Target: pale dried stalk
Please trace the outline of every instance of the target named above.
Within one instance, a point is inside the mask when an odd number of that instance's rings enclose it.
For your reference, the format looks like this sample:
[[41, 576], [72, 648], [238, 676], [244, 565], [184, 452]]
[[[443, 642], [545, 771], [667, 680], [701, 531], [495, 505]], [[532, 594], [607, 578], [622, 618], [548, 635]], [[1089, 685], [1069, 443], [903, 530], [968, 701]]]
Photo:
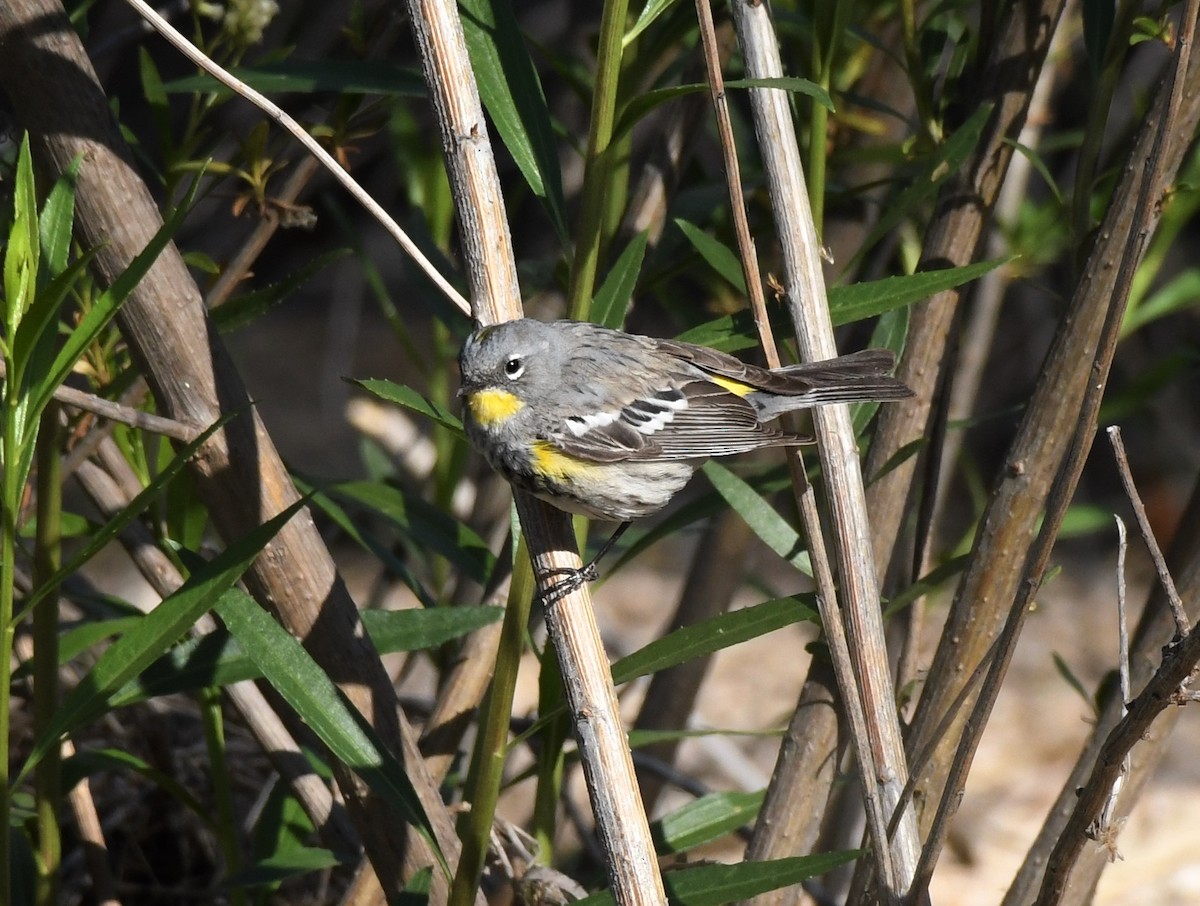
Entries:
[[[409, 13], [441, 131], [469, 281], [474, 318], [485, 324], [522, 317], [521, 300], [504, 204], [479, 95], [455, 6], [438, 0], [408, 0]], [[594, 619], [587, 585], [547, 607], [546, 622], [562, 668], [565, 693], [573, 714], [598, 833], [606, 852], [611, 889], [619, 904], [651, 904], [666, 903], [647, 820], [638, 792], [626, 735], [620, 719], [608, 661]], [[581, 567], [569, 516], [526, 494], [516, 493], [517, 509], [542, 592], [553, 583], [552, 570]]]
[[[881, 831], [898, 804], [907, 774], [893, 687], [888, 667], [877, 578], [870, 543], [871, 536], [856, 443], [847, 406], [826, 406], [812, 412], [829, 500], [831, 524], [837, 557], [845, 635], [854, 672], [849, 676], [834, 660], [861, 763], [869, 824], [873, 831], [885, 899], [897, 899], [911, 882], [919, 848], [914, 817], [907, 808], [891, 841]], [[814, 228], [786, 91], [751, 88], [750, 93], [759, 145], [764, 156], [778, 232], [783, 246], [788, 294], [802, 358], [810, 362], [837, 356], [826, 299], [818, 239]], [[750, 78], [770, 78], [782, 76], [777, 43], [765, 6], [739, 1], [732, 7]], [[832, 645], [837, 645], [838, 610], [829, 605], [825, 627]], [[862, 708], [865, 727], [856, 727], [855, 709]], [[890, 862], [893, 875], [884, 873]]]

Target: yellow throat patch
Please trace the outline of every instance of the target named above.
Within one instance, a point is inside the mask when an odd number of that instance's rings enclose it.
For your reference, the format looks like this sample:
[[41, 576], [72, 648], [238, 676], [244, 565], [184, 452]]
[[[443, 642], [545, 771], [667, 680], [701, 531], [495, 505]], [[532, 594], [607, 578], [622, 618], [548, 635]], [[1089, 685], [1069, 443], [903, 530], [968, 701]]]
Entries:
[[512, 393], [498, 388], [487, 388], [466, 395], [466, 403], [474, 420], [483, 427], [491, 427], [501, 424], [524, 407], [524, 403]]

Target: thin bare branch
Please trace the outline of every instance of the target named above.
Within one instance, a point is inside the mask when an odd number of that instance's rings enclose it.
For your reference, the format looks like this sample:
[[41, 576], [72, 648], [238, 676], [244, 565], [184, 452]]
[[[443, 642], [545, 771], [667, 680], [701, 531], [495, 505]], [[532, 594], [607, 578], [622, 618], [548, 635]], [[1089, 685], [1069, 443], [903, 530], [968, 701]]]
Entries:
[[1163, 588], [1176, 623], [1176, 635], [1181, 638], [1190, 631], [1190, 623], [1174, 581], [1167, 566], [1162, 550], [1154, 534], [1146, 511], [1133, 479], [1119, 426], [1111, 426], [1106, 429], [1124, 489], [1135, 514], [1140, 532], [1155, 565], [1156, 571]]
[[470, 306], [458, 291], [437, 269], [395, 221], [305, 129], [281, 108], [262, 94], [235, 77], [210, 59], [143, 0], [126, 1], [170, 43], [196, 65], [234, 92], [252, 103], [300, 142], [393, 237], [401, 247], [451, 302], [466, 314], [470, 315]]

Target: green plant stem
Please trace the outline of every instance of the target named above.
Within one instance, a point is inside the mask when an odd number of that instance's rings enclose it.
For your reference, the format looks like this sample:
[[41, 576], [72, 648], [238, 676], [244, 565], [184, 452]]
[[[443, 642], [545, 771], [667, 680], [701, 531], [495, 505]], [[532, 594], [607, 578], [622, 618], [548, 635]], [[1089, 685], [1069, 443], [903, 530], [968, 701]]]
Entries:
[[612, 153], [619, 146], [611, 146], [621, 72], [622, 39], [628, 11], [628, 0], [606, 0], [601, 21], [596, 73], [583, 183], [580, 219], [568, 290], [568, 313], [571, 318], [586, 319], [604, 245], [606, 216], [612, 188], [610, 181], [616, 163]]
[[[3, 429], [0, 444], [3, 454], [0, 499], [0, 619], [0, 663], [8, 664], [12, 662], [14, 635], [15, 542], [22, 487], [19, 481], [17, 464], [19, 460], [17, 395], [13, 388], [12, 377], [16, 372], [12, 358], [5, 354], [6, 373], [11, 377], [6, 381], [3, 403]], [[11, 901], [12, 886], [11, 833], [9, 818], [12, 806], [10, 788], [11, 688], [7, 681], [0, 684], [0, 901]]]
[[[241, 870], [242, 864], [238, 843], [237, 824], [232, 801], [232, 786], [228, 769], [228, 756], [222, 719], [220, 689], [211, 686], [201, 692], [201, 711], [211, 772], [211, 778], [217, 809], [216, 827], [218, 840], [226, 863], [226, 874], [233, 874]], [[233, 886], [229, 891], [231, 902], [236, 906], [245, 906], [248, 902], [245, 889]]]
[[459, 818], [458, 831], [462, 847], [448, 902], [453, 906], [472, 906], [487, 852], [507, 754], [509, 725], [515, 688], [534, 589], [532, 567], [522, 539], [518, 547], [492, 682], [481, 707], [483, 719], [477, 736], [465, 792], [471, 807]]
[[[39, 587], [56, 574], [61, 564], [61, 511], [62, 503], [59, 406], [52, 402], [43, 412], [37, 444], [37, 518], [33, 566], [34, 587]], [[61, 802], [61, 750], [55, 745], [37, 767], [34, 779], [38, 836], [38, 870], [36, 900], [42, 906], [57, 906], [59, 879], [62, 850], [59, 817]], [[58, 594], [56, 588], [49, 591], [32, 613], [34, 664], [33, 718], [36, 737], [42, 736], [54, 717], [59, 705], [58, 664], [59, 659]]]

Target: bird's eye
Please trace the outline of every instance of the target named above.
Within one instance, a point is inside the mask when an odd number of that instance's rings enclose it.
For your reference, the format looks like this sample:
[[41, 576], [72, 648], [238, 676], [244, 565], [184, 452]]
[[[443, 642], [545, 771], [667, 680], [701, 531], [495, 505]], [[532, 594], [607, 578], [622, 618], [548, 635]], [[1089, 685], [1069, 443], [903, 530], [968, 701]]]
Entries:
[[506, 360], [504, 367], [505, 373], [507, 377], [514, 380], [520, 377], [523, 373], [525, 369], [525, 365], [523, 361], [520, 357], [514, 356]]

